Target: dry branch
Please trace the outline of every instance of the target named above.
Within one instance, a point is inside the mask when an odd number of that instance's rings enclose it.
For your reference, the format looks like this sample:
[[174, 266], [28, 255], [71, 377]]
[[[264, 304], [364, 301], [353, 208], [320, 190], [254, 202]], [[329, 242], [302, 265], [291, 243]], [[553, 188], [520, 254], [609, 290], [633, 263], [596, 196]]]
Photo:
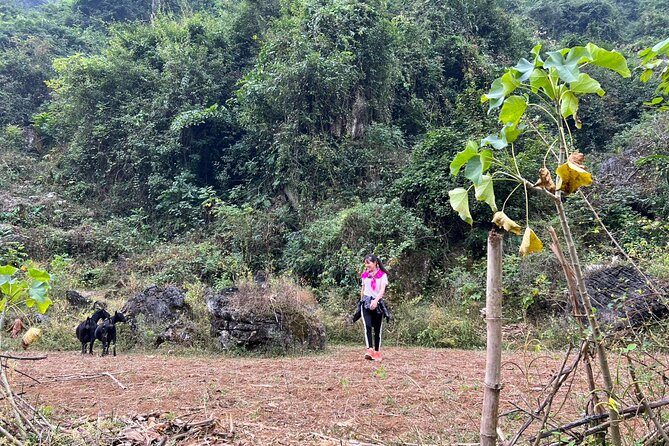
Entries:
[[532, 413], [528, 413], [529, 417], [508, 444], [508, 446], [513, 446], [517, 442], [524, 431], [531, 425], [533, 421], [538, 419], [542, 421], [542, 426], [546, 424], [547, 417], [542, 418], [538, 415], [543, 412], [546, 407], [550, 407], [553, 399], [570, 374], [575, 371], [583, 353], [583, 349], [580, 349], [578, 354], [571, 366], [565, 368], [567, 357], [568, 359], [572, 347], [570, 346], [568, 351], [562, 364], [559, 372], [552, 379], [553, 387], [551, 391], [544, 399], [541, 405]]
[[5, 354], [0, 354], [0, 358], [3, 359], [24, 360], [40, 360], [47, 359], [48, 355], [38, 356], [17, 356]]
[[71, 375], [66, 375], [54, 377], [46, 380], [43, 380], [42, 383], [57, 382], [71, 381], [80, 380], [85, 380], [99, 378], [105, 376], [110, 378], [120, 387], [124, 390], [126, 390], [129, 388], [123, 384], [110, 373], [108, 372], [102, 372], [95, 374]]
[[[568, 431], [583, 425], [607, 419], [609, 416], [608, 412], [585, 417], [546, 432], [539, 434], [539, 438], [545, 438], [554, 434]], [[632, 418], [638, 415], [644, 408], [643, 403], [635, 406], [631, 406], [619, 411], [621, 418], [626, 419]], [[600, 432], [608, 428], [610, 422], [608, 421], [585, 431], [583, 435], [585, 436]], [[669, 405], [669, 398], [665, 398], [648, 404], [652, 410], [653, 409], [664, 406]]]

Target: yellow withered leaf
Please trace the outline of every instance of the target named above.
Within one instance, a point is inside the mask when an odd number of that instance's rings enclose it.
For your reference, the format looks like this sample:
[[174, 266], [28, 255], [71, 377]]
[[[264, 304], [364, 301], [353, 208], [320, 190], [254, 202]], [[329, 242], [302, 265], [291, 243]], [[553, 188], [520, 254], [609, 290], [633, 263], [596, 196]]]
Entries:
[[516, 222], [511, 219], [502, 211], [499, 211], [494, 214], [492, 221], [495, 224], [499, 227], [509, 232], [516, 233], [514, 234], [521, 235], [521, 227]]
[[577, 151], [575, 151], [570, 154], [568, 158], [568, 161], [579, 166], [580, 167], [584, 168], [584, 165], [585, 155]]
[[546, 167], [542, 167], [539, 171], [539, 179], [534, 185], [535, 187], [539, 187], [543, 188], [548, 191], [554, 193], [555, 191], [555, 185], [552, 179], [550, 172]]
[[531, 228], [527, 227], [525, 230], [519, 251], [521, 256], [525, 256], [531, 253], [536, 252], [541, 252], [543, 248], [543, 244]]
[[558, 167], [557, 172], [557, 190], [561, 190], [568, 194], [576, 191], [582, 186], [588, 186], [592, 184], [592, 175], [583, 168], [578, 165], [568, 161], [568, 162]]
[[42, 332], [40, 328], [32, 327], [23, 335], [22, 340], [22, 345], [25, 350], [32, 344], [40, 338]]

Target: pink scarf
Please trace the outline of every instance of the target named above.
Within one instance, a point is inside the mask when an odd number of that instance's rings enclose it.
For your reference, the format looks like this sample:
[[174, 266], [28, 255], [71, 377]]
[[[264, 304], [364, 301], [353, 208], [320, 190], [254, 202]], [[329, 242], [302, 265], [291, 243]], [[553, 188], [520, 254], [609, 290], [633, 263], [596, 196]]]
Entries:
[[[376, 279], [380, 279], [384, 274], [383, 270], [378, 269], [377, 270], [373, 277], [372, 278], [371, 283], [371, 287], [373, 291], [376, 291]], [[366, 270], [363, 274], [362, 272], [361, 278], [364, 279], [368, 278], [371, 274], [367, 271]]]

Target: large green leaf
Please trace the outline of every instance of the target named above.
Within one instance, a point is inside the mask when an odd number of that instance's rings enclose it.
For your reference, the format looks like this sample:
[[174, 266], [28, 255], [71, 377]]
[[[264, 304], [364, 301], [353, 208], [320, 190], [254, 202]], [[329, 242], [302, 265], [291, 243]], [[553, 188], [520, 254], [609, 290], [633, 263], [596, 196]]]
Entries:
[[480, 184], [483, 172], [483, 164], [479, 155], [476, 155], [469, 160], [465, 166], [464, 175], [467, 179], [471, 180], [475, 185]]
[[2, 265], [4, 266], [0, 266], [0, 284], [2, 284], [12, 280], [12, 276], [18, 271], [18, 269], [10, 265]]
[[481, 181], [478, 185], [475, 185], [475, 198], [479, 201], [484, 201], [489, 205], [493, 212], [497, 212], [497, 207], [496, 205], [492, 177], [489, 175], [483, 175]]
[[47, 282], [37, 280], [33, 281], [28, 291], [28, 295], [29, 297], [26, 301], [26, 306], [30, 308], [36, 304], [41, 314], [44, 314], [52, 303], [48, 296], [49, 286]]
[[578, 59], [566, 59], [564, 56], [564, 50], [559, 51], [554, 51], [547, 53], [548, 57], [544, 63], [544, 67], [549, 68], [555, 68], [561, 80], [568, 83], [576, 81], [580, 72], [578, 66]]
[[8, 301], [8, 297], [7, 296], [0, 298], [0, 312], [3, 312]]
[[457, 188], [449, 191], [449, 201], [453, 209], [459, 214], [460, 218], [469, 224], [473, 224], [473, 220], [470, 213], [469, 209], [469, 205], [468, 190], [461, 188]]
[[489, 92], [481, 97], [481, 102], [484, 103], [490, 101], [489, 107], [489, 111], [502, 105], [504, 101], [504, 98], [514, 91], [521, 84], [516, 78], [512, 70], [508, 70], [503, 76], [494, 80], [492, 84]]
[[507, 124], [502, 128], [501, 135], [503, 139], [509, 143], [515, 142], [518, 137], [526, 127], [524, 124], [517, 125]]
[[450, 165], [450, 171], [453, 176], [457, 176], [462, 166], [466, 164], [470, 159], [478, 154], [478, 147], [475, 141], [468, 141], [464, 150], [457, 153]]
[[523, 82], [527, 81], [530, 77], [535, 68], [535, 63], [531, 62], [524, 58], [521, 58], [520, 60], [513, 68], [518, 71], [522, 75], [518, 79], [519, 82]]
[[25, 282], [13, 279], [0, 285], [0, 294], [8, 296], [14, 301], [24, 293], [27, 288], [27, 286]]
[[653, 73], [654, 73], [652, 69], [646, 69], [640, 76], [640, 80], [645, 83], [646, 82], [648, 82], [652, 77]]
[[560, 103], [561, 109], [561, 114], [564, 118], [568, 118], [570, 116], [575, 116], [578, 110], [579, 102], [577, 98], [571, 91], [567, 90], [562, 94]]
[[492, 134], [481, 140], [480, 145], [485, 146], [489, 145], [498, 150], [502, 149], [508, 146], [508, 144], [514, 142], [522, 132], [524, 128], [523, 124], [517, 126], [513, 124], [506, 124], [502, 129], [499, 135]]
[[488, 145], [492, 146], [495, 150], [500, 150], [508, 146], [507, 139], [502, 136], [494, 134], [491, 134], [481, 140], [481, 146], [484, 146]]
[[540, 53], [542, 46], [541, 44], [537, 44], [530, 52], [535, 57], [534, 61], [537, 66], [543, 66], [543, 61], [541, 58]]
[[526, 99], [520, 96], [515, 95], [509, 97], [505, 100], [500, 113], [499, 119], [502, 123], [516, 125], [523, 115], [527, 107], [527, 103]]
[[659, 54], [660, 53], [664, 53], [669, 52], [669, 37], [653, 46], [651, 50]]
[[492, 150], [488, 149], [485, 149], [480, 151], [480, 157], [482, 165], [482, 172], [484, 173], [488, 171], [492, 164], [493, 158], [494, 158]]
[[601, 87], [600, 83], [585, 73], [581, 73], [576, 81], [569, 84], [569, 88], [574, 94], [597, 93], [601, 97], [606, 93]]
[[590, 43], [585, 45], [590, 57], [590, 62], [595, 65], [610, 69], [624, 77], [630, 77], [631, 74], [624, 56], [615, 51], [609, 51], [599, 47], [594, 44]]
[[532, 73], [530, 77], [530, 86], [534, 94], [540, 90], [544, 92], [551, 100], [554, 100], [556, 96], [555, 90], [555, 86], [548, 74], [545, 70], [541, 69], [535, 69]]
[[32, 268], [28, 270], [27, 276], [35, 280], [38, 280], [47, 282], [51, 280], [51, 276], [45, 271]]

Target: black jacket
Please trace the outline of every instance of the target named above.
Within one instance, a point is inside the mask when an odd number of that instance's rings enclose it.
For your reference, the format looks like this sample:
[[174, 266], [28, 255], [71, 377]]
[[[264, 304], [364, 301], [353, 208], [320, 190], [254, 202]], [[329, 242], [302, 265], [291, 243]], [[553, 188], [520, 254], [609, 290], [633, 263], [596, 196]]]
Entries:
[[[380, 299], [376, 312], [377, 311], [381, 311], [379, 312], [385, 317], [387, 322], [390, 322], [393, 316], [386, 304], [384, 299]], [[361, 299], [356, 306], [356, 310], [352, 318], [352, 322], [355, 322], [362, 317], [362, 311], [365, 302]]]

